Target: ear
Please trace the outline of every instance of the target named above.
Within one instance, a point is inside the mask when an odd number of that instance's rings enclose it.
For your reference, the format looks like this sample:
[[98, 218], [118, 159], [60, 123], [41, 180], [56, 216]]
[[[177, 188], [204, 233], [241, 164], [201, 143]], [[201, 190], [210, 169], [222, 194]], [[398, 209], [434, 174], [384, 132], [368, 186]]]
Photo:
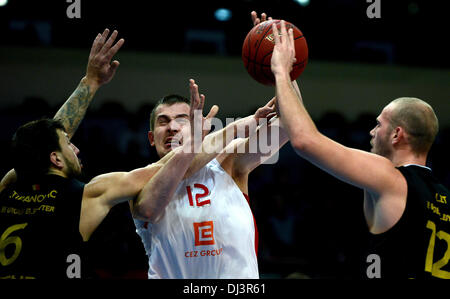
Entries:
[[391, 136], [392, 136], [392, 143], [393, 145], [398, 144], [403, 140], [404, 140], [406, 136], [405, 137], [405, 132], [403, 128], [401, 127], [395, 127], [397, 128], [393, 129]]
[[50, 153], [50, 161], [53, 166], [59, 169], [62, 169], [64, 166], [63, 160], [61, 154], [59, 152], [55, 152], [55, 151]]
[[148, 131], [148, 139], [151, 146], [155, 146], [154, 140], [154, 136], [152, 131]]

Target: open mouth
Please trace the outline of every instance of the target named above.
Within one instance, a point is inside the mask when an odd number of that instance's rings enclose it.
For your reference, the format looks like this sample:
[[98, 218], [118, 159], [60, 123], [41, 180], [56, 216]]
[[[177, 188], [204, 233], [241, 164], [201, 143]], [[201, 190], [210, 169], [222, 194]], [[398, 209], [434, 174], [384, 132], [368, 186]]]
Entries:
[[174, 146], [176, 147], [181, 145], [182, 144], [181, 140], [173, 137], [168, 137], [165, 141], [164, 145], [166, 148], [170, 148]]

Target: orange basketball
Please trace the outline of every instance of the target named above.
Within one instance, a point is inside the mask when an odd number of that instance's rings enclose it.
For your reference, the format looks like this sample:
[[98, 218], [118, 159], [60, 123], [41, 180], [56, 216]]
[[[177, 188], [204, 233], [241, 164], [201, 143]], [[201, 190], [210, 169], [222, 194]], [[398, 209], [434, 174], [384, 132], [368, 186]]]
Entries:
[[[273, 50], [275, 43], [272, 30], [272, 24], [275, 23], [280, 32], [281, 28], [280, 20], [270, 20], [261, 23], [251, 29], [247, 35], [243, 44], [242, 53], [242, 58], [245, 68], [252, 78], [265, 85], [275, 85], [275, 79], [271, 69], [271, 59]], [[301, 74], [306, 66], [308, 57], [308, 49], [306, 41], [301, 31], [293, 24], [285, 21], [286, 29], [293, 28], [296, 54], [296, 61], [290, 74], [292, 80], [297, 79]]]

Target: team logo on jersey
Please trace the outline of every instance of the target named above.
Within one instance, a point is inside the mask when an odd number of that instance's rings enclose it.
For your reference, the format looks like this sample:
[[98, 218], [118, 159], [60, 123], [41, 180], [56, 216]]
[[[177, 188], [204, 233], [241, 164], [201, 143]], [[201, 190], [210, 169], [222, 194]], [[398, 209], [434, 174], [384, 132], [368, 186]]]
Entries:
[[214, 232], [214, 226], [213, 221], [204, 221], [206, 222], [193, 223], [195, 235], [195, 246], [206, 245], [213, 245], [215, 244], [214, 235], [213, 230]]

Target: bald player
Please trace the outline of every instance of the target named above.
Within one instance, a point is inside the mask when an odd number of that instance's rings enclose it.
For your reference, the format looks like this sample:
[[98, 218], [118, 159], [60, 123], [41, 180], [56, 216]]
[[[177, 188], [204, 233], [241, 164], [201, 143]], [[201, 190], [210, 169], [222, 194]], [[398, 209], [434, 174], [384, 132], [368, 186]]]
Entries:
[[426, 166], [427, 156], [438, 131], [438, 121], [432, 107], [422, 100], [415, 98], [398, 98], [387, 105], [376, 119], [377, 123], [374, 129], [370, 131], [372, 148], [370, 153], [344, 146], [328, 138], [319, 132], [304, 106], [301, 97], [292, 87], [289, 77], [295, 58], [295, 50], [292, 30], [287, 31], [284, 21], [281, 21], [281, 32], [274, 25], [275, 46], [271, 62], [271, 67], [276, 79], [277, 108], [282, 122], [297, 153], [315, 165], [341, 180], [364, 190], [364, 214], [370, 233], [370, 243], [363, 260], [362, 275], [366, 278], [450, 278], [450, 221], [449, 190], [434, 177], [430, 168]]

